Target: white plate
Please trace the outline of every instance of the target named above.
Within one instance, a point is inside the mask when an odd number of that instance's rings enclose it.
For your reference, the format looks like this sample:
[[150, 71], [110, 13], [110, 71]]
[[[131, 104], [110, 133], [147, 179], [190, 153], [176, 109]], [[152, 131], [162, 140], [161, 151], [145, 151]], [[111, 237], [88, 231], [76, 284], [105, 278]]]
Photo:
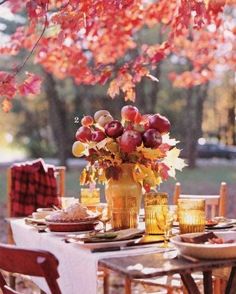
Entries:
[[[208, 230], [221, 229], [232, 228], [236, 223], [236, 219], [229, 219], [225, 218], [221, 217], [217, 217], [212, 220], [217, 219], [215, 220], [219, 219], [220, 221], [219, 222], [218, 224], [212, 226], [210, 225], [211, 226], [206, 225], [206, 227]], [[222, 218], [222, 219], [221, 221], [220, 219]]]
[[[236, 258], [236, 232], [234, 231], [220, 232], [216, 231], [218, 232], [214, 232], [219, 238], [223, 238], [225, 241], [230, 240], [235, 240], [235, 243], [215, 244], [197, 244], [182, 242], [181, 240], [181, 236], [183, 235], [176, 236], [170, 239], [171, 242], [177, 247], [181, 254], [190, 256], [201, 259], [217, 259]], [[188, 236], [191, 237], [199, 235], [199, 233], [191, 233], [189, 234], [184, 234], [184, 236]]]
[[74, 243], [83, 248], [90, 249], [90, 250], [93, 249], [102, 248], [109, 247], [107, 248], [114, 247], [118, 247], [127, 245], [129, 243], [135, 243], [133, 242], [138, 240], [137, 239], [133, 239], [118, 241], [100, 242], [85, 243], [82, 241], [77, 240], [72, 238], [70, 240], [68, 237], [68, 241], [69, 239], [71, 243]]

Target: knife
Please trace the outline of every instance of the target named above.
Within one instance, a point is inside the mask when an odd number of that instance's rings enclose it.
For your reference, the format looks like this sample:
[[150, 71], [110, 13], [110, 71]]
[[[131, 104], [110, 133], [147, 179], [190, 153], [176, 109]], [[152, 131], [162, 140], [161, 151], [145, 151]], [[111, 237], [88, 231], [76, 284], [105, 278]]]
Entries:
[[97, 248], [91, 249], [91, 252], [94, 253], [104, 252], [117, 251], [123, 251], [134, 249], [140, 249], [153, 248], [158, 250], [158, 254], [159, 252], [163, 252], [176, 251], [176, 248], [166, 248], [168, 249], [163, 248], [159, 248], [155, 246], [153, 245], [155, 244], [152, 244], [148, 245], [140, 245], [140, 247], [136, 246], [128, 246], [120, 247], [116, 246], [112, 247], [107, 247]]

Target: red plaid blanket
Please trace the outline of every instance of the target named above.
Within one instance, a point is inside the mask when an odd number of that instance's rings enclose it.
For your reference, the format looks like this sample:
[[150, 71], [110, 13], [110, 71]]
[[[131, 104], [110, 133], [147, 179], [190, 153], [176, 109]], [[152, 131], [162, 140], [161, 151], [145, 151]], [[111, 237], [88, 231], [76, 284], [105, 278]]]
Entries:
[[42, 159], [40, 159], [35, 161], [12, 165], [11, 170], [11, 189], [10, 193], [11, 209], [11, 216], [28, 216], [38, 208], [41, 207], [50, 207], [53, 205], [60, 206], [60, 200], [57, 194], [57, 184], [54, 172], [54, 167], [45, 164]]

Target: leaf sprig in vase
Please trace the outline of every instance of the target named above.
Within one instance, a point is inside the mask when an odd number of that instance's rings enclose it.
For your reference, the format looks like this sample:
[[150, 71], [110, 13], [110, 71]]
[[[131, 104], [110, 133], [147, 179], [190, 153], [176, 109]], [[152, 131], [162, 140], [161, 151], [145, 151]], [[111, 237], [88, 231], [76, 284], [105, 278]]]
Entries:
[[75, 136], [76, 140], [73, 145], [72, 150], [73, 155], [77, 157], [84, 157], [89, 162], [81, 174], [80, 181], [82, 185], [91, 184], [98, 182], [103, 183], [111, 178], [118, 179], [121, 172], [121, 164], [126, 163], [130, 163], [134, 164], [133, 174], [135, 181], [139, 182], [146, 191], [155, 188], [170, 177], [175, 177], [176, 170], [181, 170], [186, 165], [183, 160], [179, 158], [180, 150], [174, 146], [179, 142], [174, 139], [170, 139], [169, 134], [171, 125], [168, 119], [158, 113], [154, 114], [146, 114], [142, 115], [136, 107], [131, 105], [126, 105], [121, 110], [121, 121], [114, 119], [110, 113], [106, 110], [99, 110], [93, 116], [84, 116], [81, 121], [81, 126], [77, 131]]

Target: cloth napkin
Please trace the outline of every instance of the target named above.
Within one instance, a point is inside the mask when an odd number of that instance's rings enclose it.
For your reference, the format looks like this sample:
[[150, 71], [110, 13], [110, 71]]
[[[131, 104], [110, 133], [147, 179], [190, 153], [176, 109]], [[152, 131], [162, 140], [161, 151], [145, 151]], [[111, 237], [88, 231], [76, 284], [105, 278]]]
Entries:
[[11, 185], [10, 189], [11, 212], [10, 212], [12, 217], [26, 216], [32, 214], [37, 208], [42, 207], [50, 207], [53, 205], [60, 206], [60, 200], [57, 194], [57, 184], [55, 175], [54, 170], [55, 170], [54, 166], [46, 165], [42, 159], [40, 159], [30, 162], [26, 162], [15, 164], [11, 167]]

